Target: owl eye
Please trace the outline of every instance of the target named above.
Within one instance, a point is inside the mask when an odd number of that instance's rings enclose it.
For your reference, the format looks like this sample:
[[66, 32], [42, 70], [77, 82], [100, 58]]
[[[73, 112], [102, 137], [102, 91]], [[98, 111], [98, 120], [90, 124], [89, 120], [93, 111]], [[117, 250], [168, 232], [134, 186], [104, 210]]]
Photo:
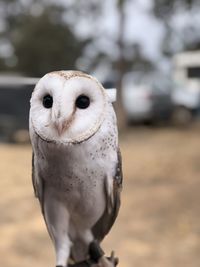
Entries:
[[53, 105], [53, 100], [52, 96], [48, 95], [45, 95], [43, 98], [43, 106], [48, 109], [52, 107]]
[[90, 106], [90, 101], [89, 97], [88, 97], [85, 95], [81, 95], [79, 96], [78, 96], [75, 103], [77, 108], [81, 109], [85, 109], [88, 108], [89, 104]]

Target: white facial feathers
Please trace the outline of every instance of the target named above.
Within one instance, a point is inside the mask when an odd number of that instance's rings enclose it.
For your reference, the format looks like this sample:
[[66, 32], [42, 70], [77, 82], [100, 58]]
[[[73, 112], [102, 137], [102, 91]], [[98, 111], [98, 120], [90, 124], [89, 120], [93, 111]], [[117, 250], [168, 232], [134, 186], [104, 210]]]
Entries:
[[30, 125], [39, 136], [43, 139], [59, 143], [75, 143], [84, 141], [94, 134], [100, 127], [105, 117], [105, 113], [109, 105], [114, 99], [114, 94], [108, 95], [107, 96], [106, 91], [96, 79], [90, 76], [80, 72], [64, 71], [50, 73], [41, 78], [36, 86], [31, 98], [30, 121]]

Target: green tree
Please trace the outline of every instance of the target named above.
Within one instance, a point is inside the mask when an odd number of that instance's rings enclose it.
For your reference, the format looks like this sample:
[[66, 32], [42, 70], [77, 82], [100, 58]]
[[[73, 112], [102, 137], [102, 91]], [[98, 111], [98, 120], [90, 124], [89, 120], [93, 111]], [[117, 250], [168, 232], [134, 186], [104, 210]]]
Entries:
[[[34, 14], [35, 2], [30, 2], [29, 5], [23, 5], [23, 1], [18, 7], [15, 0], [10, 0], [7, 2], [3, 1], [5, 14], [5, 23], [7, 31], [2, 33], [2, 37], [9, 40], [13, 47], [14, 54], [13, 56], [16, 61], [16, 65], [11, 67], [7, 67], [8, 70], [13, 70], [21, 73], [25, 75], [36, 76], [40, 76], [50, 71], [58, 69], [72, 69], [76, 68], [76, 61], [80, 56], [88, 40], [80, 41], [63, 19], [64, 8], [62, 6], [45, 4], [47, 3], [45, 1], [37, 2], [40, 11], [39, 14]], [[3, 68], [2, 64], [0, 67]]]
[[74, 69], [76, 64], [76, 60], [80, 57], [83, 48], [86, 42], [79, 42], [70, 29], [65, 25], [58, 23], [52, 22], [46, 10], [41, 16], [37, 17], [28, 17], [24, 19], [24, 22], [20, 28], [18, 28], [18, 36], [13, 43], [16, 57], [17, 57], [18, 61], [15, 69], [20, 71], [27, 75], [31, 75], [40, 76], [47, 72], [54, 70], [61, 69]]

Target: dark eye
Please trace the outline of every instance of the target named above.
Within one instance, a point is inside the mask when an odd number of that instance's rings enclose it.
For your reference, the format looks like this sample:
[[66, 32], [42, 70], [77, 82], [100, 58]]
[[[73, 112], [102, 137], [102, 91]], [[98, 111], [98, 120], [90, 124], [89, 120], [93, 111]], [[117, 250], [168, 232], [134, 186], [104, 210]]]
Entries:
[[52, 107], [53, 103], [53, 99], [52, 96], [48, 95], [45, 95], [43, 98], [43, 106], [48, 109]]
[[88, 97], [84, 95], [80, 95], [76, 100], [76, 107], [80, 108], [81, 109], [85, 109], [90, 105], [90, 101], [89, 97]]

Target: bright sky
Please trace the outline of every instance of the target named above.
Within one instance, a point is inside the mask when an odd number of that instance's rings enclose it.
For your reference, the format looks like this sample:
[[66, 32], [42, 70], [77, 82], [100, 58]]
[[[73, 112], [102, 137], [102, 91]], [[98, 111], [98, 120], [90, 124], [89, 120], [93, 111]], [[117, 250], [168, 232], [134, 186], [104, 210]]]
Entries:
[[[156, 61], [160, 56], [160, 47], [162, 38], [164, 33], [164, 29], [162, 25], [154, 16], [149, 13], [153, 5], [153, 0], [136, 0], [134, 1], [128, 1], [125, 10], [126, 18], [126, 22], [124, 36], [125, 40], [130, 44], [135, 43], [140, 43], [143, 50], [143, 54], [152, 60]], [[98, 49], [107, 53], [113, 57], [117, 56], [117, 49], [111, 40], [116, 40], [118, 32], [118, 14], [115, 5], [116, 1], [114, 0], [105, 1], [102, 19], [97, 21], [88, 21], [88, 17], [85, 19], [79, 20], [75, 27], [78, 34], [84, 37], [91, 34], [97, 36], [97, 41], [95, 44]], [[88, 53], [94, 53], [94, 51], [88, 51]]]
[[127, 19], [126, 27], [125, 38], [128, 42], [133, 43], [134, 41], [139, 42], [142, 48], [145, 55], [152, 60], [155, 61], [160, 57], [160, 49], [161, 41], [163, 37], [164, 33], [164, 29], [161, 23], [152, 15], [151, 15], [150, 11], [153, 5], [152, 0], [140, 0], [136, 1], [131, 1], [129, 5], [128, 5], [126, 9]]

